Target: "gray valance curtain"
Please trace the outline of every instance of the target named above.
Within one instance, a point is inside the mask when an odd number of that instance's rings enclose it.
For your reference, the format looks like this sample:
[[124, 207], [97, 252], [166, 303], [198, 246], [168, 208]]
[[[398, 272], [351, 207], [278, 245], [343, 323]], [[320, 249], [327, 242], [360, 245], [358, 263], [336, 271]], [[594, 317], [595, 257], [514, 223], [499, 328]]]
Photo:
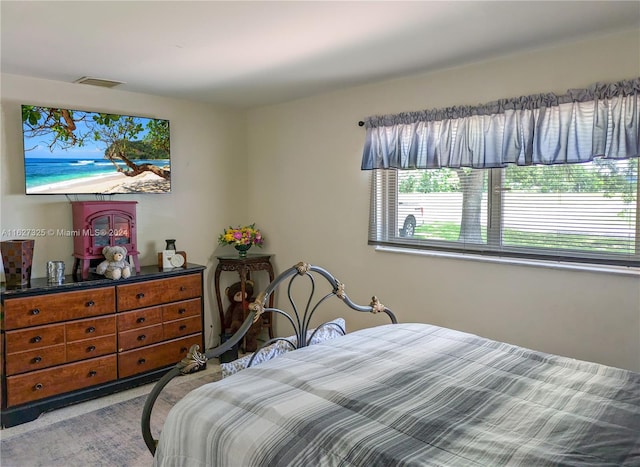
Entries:
[[640, 78], [612, 83], [597, 83], [586, 89], [573, 89], [562, 95], [548, 93], [505, 99], [477, 106], [462, 106], [365, 118], [366, 137], [362, 161], [362, 169], [420, 169], [450, 167], [497, 168], [508, 165], [561, 164], [588, 162], [597, 157], [616, 159], [640, 157]]

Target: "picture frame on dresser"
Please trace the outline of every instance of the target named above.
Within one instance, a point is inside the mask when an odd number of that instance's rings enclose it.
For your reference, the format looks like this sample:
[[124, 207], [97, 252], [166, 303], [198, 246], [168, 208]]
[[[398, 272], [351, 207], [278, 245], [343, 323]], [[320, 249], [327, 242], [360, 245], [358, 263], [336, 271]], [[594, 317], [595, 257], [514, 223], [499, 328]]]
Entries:
[[115, 281], [105, 278], [75, 279], [68, 275], [60, 285], [48, 284], [46, 278], [32, 280], [30, 286], [17, 289], [2, 288], [2, 312], [0, 332], [2, 368], [0, 390], [2, 427], [9, 427], [36, 419], [41, 413], [67, 405], [95, 398], [157, 380], [172, 366], [184, 358], [192, 345], [197, 344], [204, 349], [203, 266], [189, 263], [180, 268], [163, 270], [155, 266], [142, 266], [138, 274], [127, 279]]

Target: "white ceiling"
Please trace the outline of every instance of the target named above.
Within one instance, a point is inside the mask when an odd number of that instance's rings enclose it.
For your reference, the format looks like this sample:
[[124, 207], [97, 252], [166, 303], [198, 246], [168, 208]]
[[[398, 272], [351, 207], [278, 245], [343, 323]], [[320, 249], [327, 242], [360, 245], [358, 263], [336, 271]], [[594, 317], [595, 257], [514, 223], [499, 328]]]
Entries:
[[68, 82], [84, 76], [124, 81], [117, 89], [203, 101], [242, 108], [271, 104], [360, 84], [453, 66], [612, 32], [640, 27], [640, 1], [632, 1], [287, 1], [1, 1], [1, 72]]

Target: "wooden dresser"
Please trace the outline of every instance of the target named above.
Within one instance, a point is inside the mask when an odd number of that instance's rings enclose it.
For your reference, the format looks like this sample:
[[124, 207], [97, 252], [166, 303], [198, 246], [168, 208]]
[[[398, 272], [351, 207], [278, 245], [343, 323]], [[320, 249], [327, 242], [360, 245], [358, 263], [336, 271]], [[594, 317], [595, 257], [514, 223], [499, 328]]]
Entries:
[[45, 279], [32, 279], [29, 288], [2, 290], [1, 344], [0, 349], [2, 358], [1, 381], [2, 426], [7, 427], [33, 420], [45, 411], [112, 393], [158, 379], [173, 365], [183, 358], [194, 343], [204, 350], [203, 279], [204, 266], [190, 264], [185, 268], [162, 271], [156, 266], [142, 267], [140, 273], [127, 279], [114, 281], [98, 276], [83, 280], [67, 276], [63, 285], [48, 285]]

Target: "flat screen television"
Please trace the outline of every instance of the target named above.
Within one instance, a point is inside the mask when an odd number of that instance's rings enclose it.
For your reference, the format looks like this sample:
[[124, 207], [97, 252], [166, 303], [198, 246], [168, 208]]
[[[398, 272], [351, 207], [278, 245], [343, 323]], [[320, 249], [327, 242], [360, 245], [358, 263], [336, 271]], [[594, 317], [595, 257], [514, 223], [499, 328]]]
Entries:
[[56, 194], [74, 195], [79, 194], [160, 193], [169, 193], [171, 189], [170, 133], [168, 120], [115, 114], [30, 105], [22, 105], [22, 120], [25, 178], [25, 191], [27, 195]]

